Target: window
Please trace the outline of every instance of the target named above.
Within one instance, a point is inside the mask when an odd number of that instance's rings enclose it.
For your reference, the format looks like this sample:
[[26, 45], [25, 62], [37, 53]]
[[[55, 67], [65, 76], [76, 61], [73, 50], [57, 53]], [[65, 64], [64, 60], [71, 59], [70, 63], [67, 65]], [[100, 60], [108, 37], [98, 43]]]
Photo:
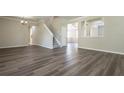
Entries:
[[104, 21], [101, 19], [98, 20], [86, 21], [85, 21], [83, 25], [84, 25], [84, 37], [103, 37], [104, 35]]

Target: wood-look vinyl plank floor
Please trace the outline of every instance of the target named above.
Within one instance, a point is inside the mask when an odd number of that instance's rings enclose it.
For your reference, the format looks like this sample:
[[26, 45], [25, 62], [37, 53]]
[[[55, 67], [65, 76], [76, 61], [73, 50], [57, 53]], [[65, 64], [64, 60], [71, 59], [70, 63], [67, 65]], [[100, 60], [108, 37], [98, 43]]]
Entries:
[[120, 55], [116, 54], [102, 52], [90, 50], [83, 49], [79, 49], [75, 48], [72, 44], [72, 48], [71, 46], [67, 47], [53, 49], [49, 49], [38, 46], [32, 46], [16, 48], [0, 49], [0, 76], [123, 76], [124, 74], [124, 55]]

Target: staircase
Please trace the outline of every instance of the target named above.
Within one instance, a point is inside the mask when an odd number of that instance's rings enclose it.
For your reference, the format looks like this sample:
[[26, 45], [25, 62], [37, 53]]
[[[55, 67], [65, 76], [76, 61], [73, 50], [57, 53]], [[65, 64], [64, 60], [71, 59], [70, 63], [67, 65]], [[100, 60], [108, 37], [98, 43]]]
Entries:
[[52, 24], [53, 18], [54, 17], [49, 17], [51, 18], [48, 18], [44, 20], [44, 24], [49, 30], [53, 35], [53, 48], [58, 48], [62, 47], [61, 44], [61, 39], [60, 41], [61, 37], [56, 31], [56, 30]]
[[57, 41], [53, 36], [53, 48], [59, 48], [60, 47], [57, 42]]

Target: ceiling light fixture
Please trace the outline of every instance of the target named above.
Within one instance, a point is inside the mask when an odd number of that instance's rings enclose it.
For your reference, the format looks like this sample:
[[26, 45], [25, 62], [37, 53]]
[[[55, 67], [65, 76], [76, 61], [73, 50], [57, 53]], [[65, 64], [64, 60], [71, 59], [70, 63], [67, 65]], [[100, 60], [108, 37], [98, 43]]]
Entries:
[[29, 23], [27, 22], [29, 21], [25, 21], [25, 24]]
[[24, 25], [29, 23], [27, 22], [29, 21], [26, 21], [24, 16], [20, 18], [23, 19], [19, 22]]
[[19, 22], [23, 24], [24, 22], [24, 20], [22, 20]]

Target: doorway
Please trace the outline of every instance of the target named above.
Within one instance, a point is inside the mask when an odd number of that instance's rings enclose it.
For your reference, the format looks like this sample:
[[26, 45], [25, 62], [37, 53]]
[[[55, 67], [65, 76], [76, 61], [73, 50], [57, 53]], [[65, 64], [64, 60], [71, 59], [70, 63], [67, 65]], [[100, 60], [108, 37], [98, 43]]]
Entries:
[[35, 26], [31, 26], [30, 31], [30, 38], [29, 45], [33, 45], [33, 34], [36, 29], [36, 27]]
[[67, 25], [67, 45], [69, 46], [73, 46], [77, 48], [78, 46], [78, 22], [74, 23], [72, 23]]

